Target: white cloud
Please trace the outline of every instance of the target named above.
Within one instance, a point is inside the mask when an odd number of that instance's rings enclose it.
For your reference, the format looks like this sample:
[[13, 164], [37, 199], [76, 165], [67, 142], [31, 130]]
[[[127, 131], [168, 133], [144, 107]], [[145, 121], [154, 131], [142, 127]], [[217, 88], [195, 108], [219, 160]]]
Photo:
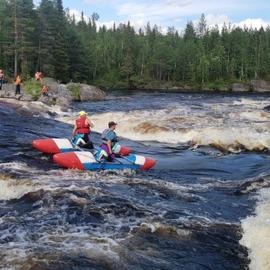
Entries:
[[[265, 21], [261, 18], [249, 18], [239, 22], [233, 22], [227, 14], [230, 14], [230, 11], [241, 11], [242, 13], [248, 10], [255, 10], [259, 5], [261, 9], [264, 8], [263, 4], [258, 5], [255, 1], [247, 0], [218, 0], [157, 0], [153, 1], [145, 0], [131, 0], [127, 1], [121, 0], [110, 0], [109, 4], [106, 0], [84, 0], [87, 4], [105, 3], [116, 10], [116, 14], [120, 17], [116, 19], [116, 26], [118, 26], [120, 22], [125, 23], [130, 22], [133, 27], [137, 30], [141, 28], [144, 29], [149, 21], [153, 27], [154, 23], [159, 26], [162, 33], [166, 33], [168, 26], [174, 26], [181, 32], [187, 21], [187, 17], [195, 16], [199, 18], [201, 13], [205, 13], [208, 26], [211, 28], [217, 25], [221, 30], [224, 24], [228, 25], [231, 23], [231, 27], [247, 27], [260, 28], [262, 25], [265, 29], [270, 23], [269, 21]], [[108, 28], [112, 28], [115, 21], [111, 20], [109, 21], [97, 21], [98, 28], [104, 25]], [[77, 21], [79, 21], [82, 13], [77, 10], [71, 10], [70, 12], [74, 14]], [[198, 23], [199, 19], [193, 21], [195, 25]], [[222, 14], [218, 13], [222, 9]]]
[[[152, 25], [156, 24], [163, 27], [174, 26], [179, 27], [180, 24], [183, 28], [186, 23], [188, 18], [195, 16], [199, 18], [202, 13], [208, 14], [206, 17], [208, 24], [212, 27], [217, 25], [222, 27], [224, 23], [229, 24], [230, 20], [228, 15], [232, 12], [238, 12], [242, 14], [249, 11], [253, 11], [255, 15], [260, 11], [269, 8], [270, 4], [265, 1], [259, 4], [252, 0], [173, 0], [157, 0], [153, 1], [147, 0], [131, 0], [127, 1], [119, 0], [115, 0], [116, 4], [113, 6], [116, 9], [117, 15], [123, 18], [127, 21], [129, 20], [137, 28], [145, 26], [149, 21]], [[258, 26], [261, 22], [264, 27], [267, 22], [265, 22], [261, 19], [251, 19], [251, 21], [245, 20], [247, 25], [251, 24]], [[242, 22], [237, 23], [242, 27]], [[222, 10], [222, 14], [220, 14], [220, 10]]]
[[235, 23], [232, 25], [237, 26], [238, 26], [242, 28], [247, 27], [247, 28], [251, 28], [256, 29], [254, 28], [260, 29], [261, 27], [266, 28], [269, 26], [270, 26], [270, 21], [264, 21], [263, 19], [259, 18], [248, 18], [238, 23]]
[[112, 29], [115, 22], [116, 21], [109, 21], [101, 22], [97, 21], [97, 23], [96, 23], [98, 28], [105, 26], [106, 26], [107, 29]]
[[123, 16], [130, 20], [139, 20], [143, 19], [149, 21], [153, 23], [162, 24], [166, 23], [168, 26], [173, 21], [185, 16], [198, 16], [202, 13], [208, 13], [213, 14], [218, 12], [221, 10], [224, 12], [231, 10], [243, 10], [247, 9], [251, 5], [242, 0], [238, 0], [238, 2], [231, 0], [219, 0], [221, 1], [213, 0], [168, 0], [147, 1], [130, 1], [129, 2], [119, 3], [117, 7], [117, 13], [119, 16]]
[[[210, 29], [213, 28], [217, 26], [220, 31], [221, 31], [225, 23], [228, 27], [229, 25], [233, 28], [237, 27], [244, 28], [246, 28], [244, 27], [256, 29], [254, 28], [260, 29], [261, 27], [266, 28], [270, 25], [270, 21], [265, 21], [261, 18], [248, 18], [242, 21], [238, 22], [232, 22], [228, 16], [224, 14], [208, 14], [205, 16], [207, 24]], [[193, 21], [195, 27], [199, 24], [199, 19]]]
[[[98, 28], [101, 27], [103, 27], [105, 25], [108, 29], [112, 28], [115, 22], [113, 21], [107, 21], [101, 22], [103, 21], [97, 21], [96, 23]], [[79, 22], [81, 19], [81, 13], [80, 11], [75, 9], [70, 9], [72, 10], [69, 10], [70, 15], [74, 15], [76, 22]], [[89, 17], [85, 15], [84, 15], [84, 18], [87, 23], [89, 19]]]
[[75, 17], [75, 19], [77, 22], [80, 21], [81, 17], [81, 12], [79, 10], [71, 9], [70, 11], [69, 9], [69, 13], [70, 15]]

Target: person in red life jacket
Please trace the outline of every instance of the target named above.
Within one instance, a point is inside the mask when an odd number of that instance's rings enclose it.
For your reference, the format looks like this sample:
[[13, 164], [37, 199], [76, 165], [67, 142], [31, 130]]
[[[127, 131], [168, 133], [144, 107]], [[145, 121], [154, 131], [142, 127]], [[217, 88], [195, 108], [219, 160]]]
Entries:
[[41, 92], [43, 96], [48, 96], [49, 89], [48, 86], [44, 85], [42, 88]]
[[90, 149], [94, 149], [93, 144], [90, 139], [91, 128], [95, 127], [94, 126], [94, 124], [88, 119], [87, 114], [84, 110], [79, 113], [79, 117], [76, 121], [73, 130], [72, 134], [73, 138], [73, 142], [78, 146]]
[[2, 69], [0, 69], [0, 90], [2, 90], [2, 88], [4, 81], [4, 73]]
[[42, 73], [38, 71], [35, 73], [35, 80], [37, 81], [41, 81], [42, 77]]

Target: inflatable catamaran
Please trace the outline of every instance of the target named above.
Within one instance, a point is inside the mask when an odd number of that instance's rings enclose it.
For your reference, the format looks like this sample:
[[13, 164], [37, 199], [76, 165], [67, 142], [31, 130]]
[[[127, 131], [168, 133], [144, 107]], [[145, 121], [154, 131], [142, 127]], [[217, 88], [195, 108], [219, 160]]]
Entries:
[[92, 151], [87, 151], [75, 146], [70, 140], [66, 139], [44, 139], [42, 140], [36, 140], [32, 142], [33, 147], [39, 151], [43, 153], [54, 155], [53, 158], [54, 162], [60, 166], [68, 169], [91, 170], [122, 170], [126, 169], [137, 170], [148, 170], [152, 168], [156, 165], [156, 161], [150, 158], [138, 155], [131, 154], [132, 150], [127, 147], [121, 146], [117, 158], [113, 162], [109, 162], [105, 160], [98, 161]]
[[62, 167], [70, 169], [89, 170], [121, 170], [125, 169], [138, 170], [148, 170], [154, 167], [156, 163], [156, 161], [152, 159], [137, 155], [132, 154], [125, 157], [121, 157], [117, 158], [114, 162], [110, 162], [102, 161], [98, 162], [95, 157], [91, 152], [82, 151], [80, 152], [74, 152], [58, 154], [54, 155], [53, 158], [54, 162]]
[[[55, 138], [48, 138], [50, 139], [45, 139], [35, 140], [32, 142], [32, 146], [39, 151], [46, 154], [51, 154], [51, 155], [55, 154], [71, 152], [81, 151], [81, 149], [75, 146], [70, 140], [65, 138], [61, 139]], [[124, 146], [121, 146], [120, 150], [119, 151], [119, 155], [124, 156], [128, 156], [132, 151], [132, 149]]]

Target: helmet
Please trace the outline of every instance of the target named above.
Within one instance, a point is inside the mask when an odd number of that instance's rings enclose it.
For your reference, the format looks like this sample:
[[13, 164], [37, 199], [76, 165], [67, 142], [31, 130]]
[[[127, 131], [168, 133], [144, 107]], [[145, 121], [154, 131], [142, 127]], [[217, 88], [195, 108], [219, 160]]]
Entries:
[[88, 114], [84, 111], [80, 111], [79, 114], [80, 116], [84, 116]]

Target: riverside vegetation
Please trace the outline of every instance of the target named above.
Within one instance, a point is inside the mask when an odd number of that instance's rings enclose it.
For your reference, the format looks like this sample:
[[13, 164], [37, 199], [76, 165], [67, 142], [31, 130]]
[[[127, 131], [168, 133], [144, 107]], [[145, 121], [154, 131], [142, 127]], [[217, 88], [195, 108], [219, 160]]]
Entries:
[[134, 88], [146, 89], [171, 88], [190, 89], [229, 90], [234, 88], [240, 88], [248, 91], [258, 84], [252, 80], [261, 80], [258, 85], [265, 85], [265, 81], [270, 80], [270, 28], [264, 29], [241, 28], [224, 25], [221, 32], [217, 26], [209, 28], [203, 14], [196, 27], [189, 21], [181, 34], [173, 27], [169, 27], [166, 34], [162, 33], [157, 25], [151, 26], [149, 22], [144, 29], [135, 30], [129, 23], [116, 25], [109, 29], [104, 26], [100, 28], [96, 25], [99, 17], [95, 12], [89, 19], [82, 12], [80, 21], [76, 21], [74, 15], [70, 14], [69, 10], [64, 10], [62, 0], [41, 0], [39, 5], [35, 6], [32, 0], [1, 0], [0, 5], [0, 67], [4, 69], [7, 75], [12, 77], [19, 72], [25, 78], [32, 76], [36, 70], [41, 70], [46, 76], [55, 78], [64, 83], [72, 81], [77, 82], [82, 82], [108, 88]]

